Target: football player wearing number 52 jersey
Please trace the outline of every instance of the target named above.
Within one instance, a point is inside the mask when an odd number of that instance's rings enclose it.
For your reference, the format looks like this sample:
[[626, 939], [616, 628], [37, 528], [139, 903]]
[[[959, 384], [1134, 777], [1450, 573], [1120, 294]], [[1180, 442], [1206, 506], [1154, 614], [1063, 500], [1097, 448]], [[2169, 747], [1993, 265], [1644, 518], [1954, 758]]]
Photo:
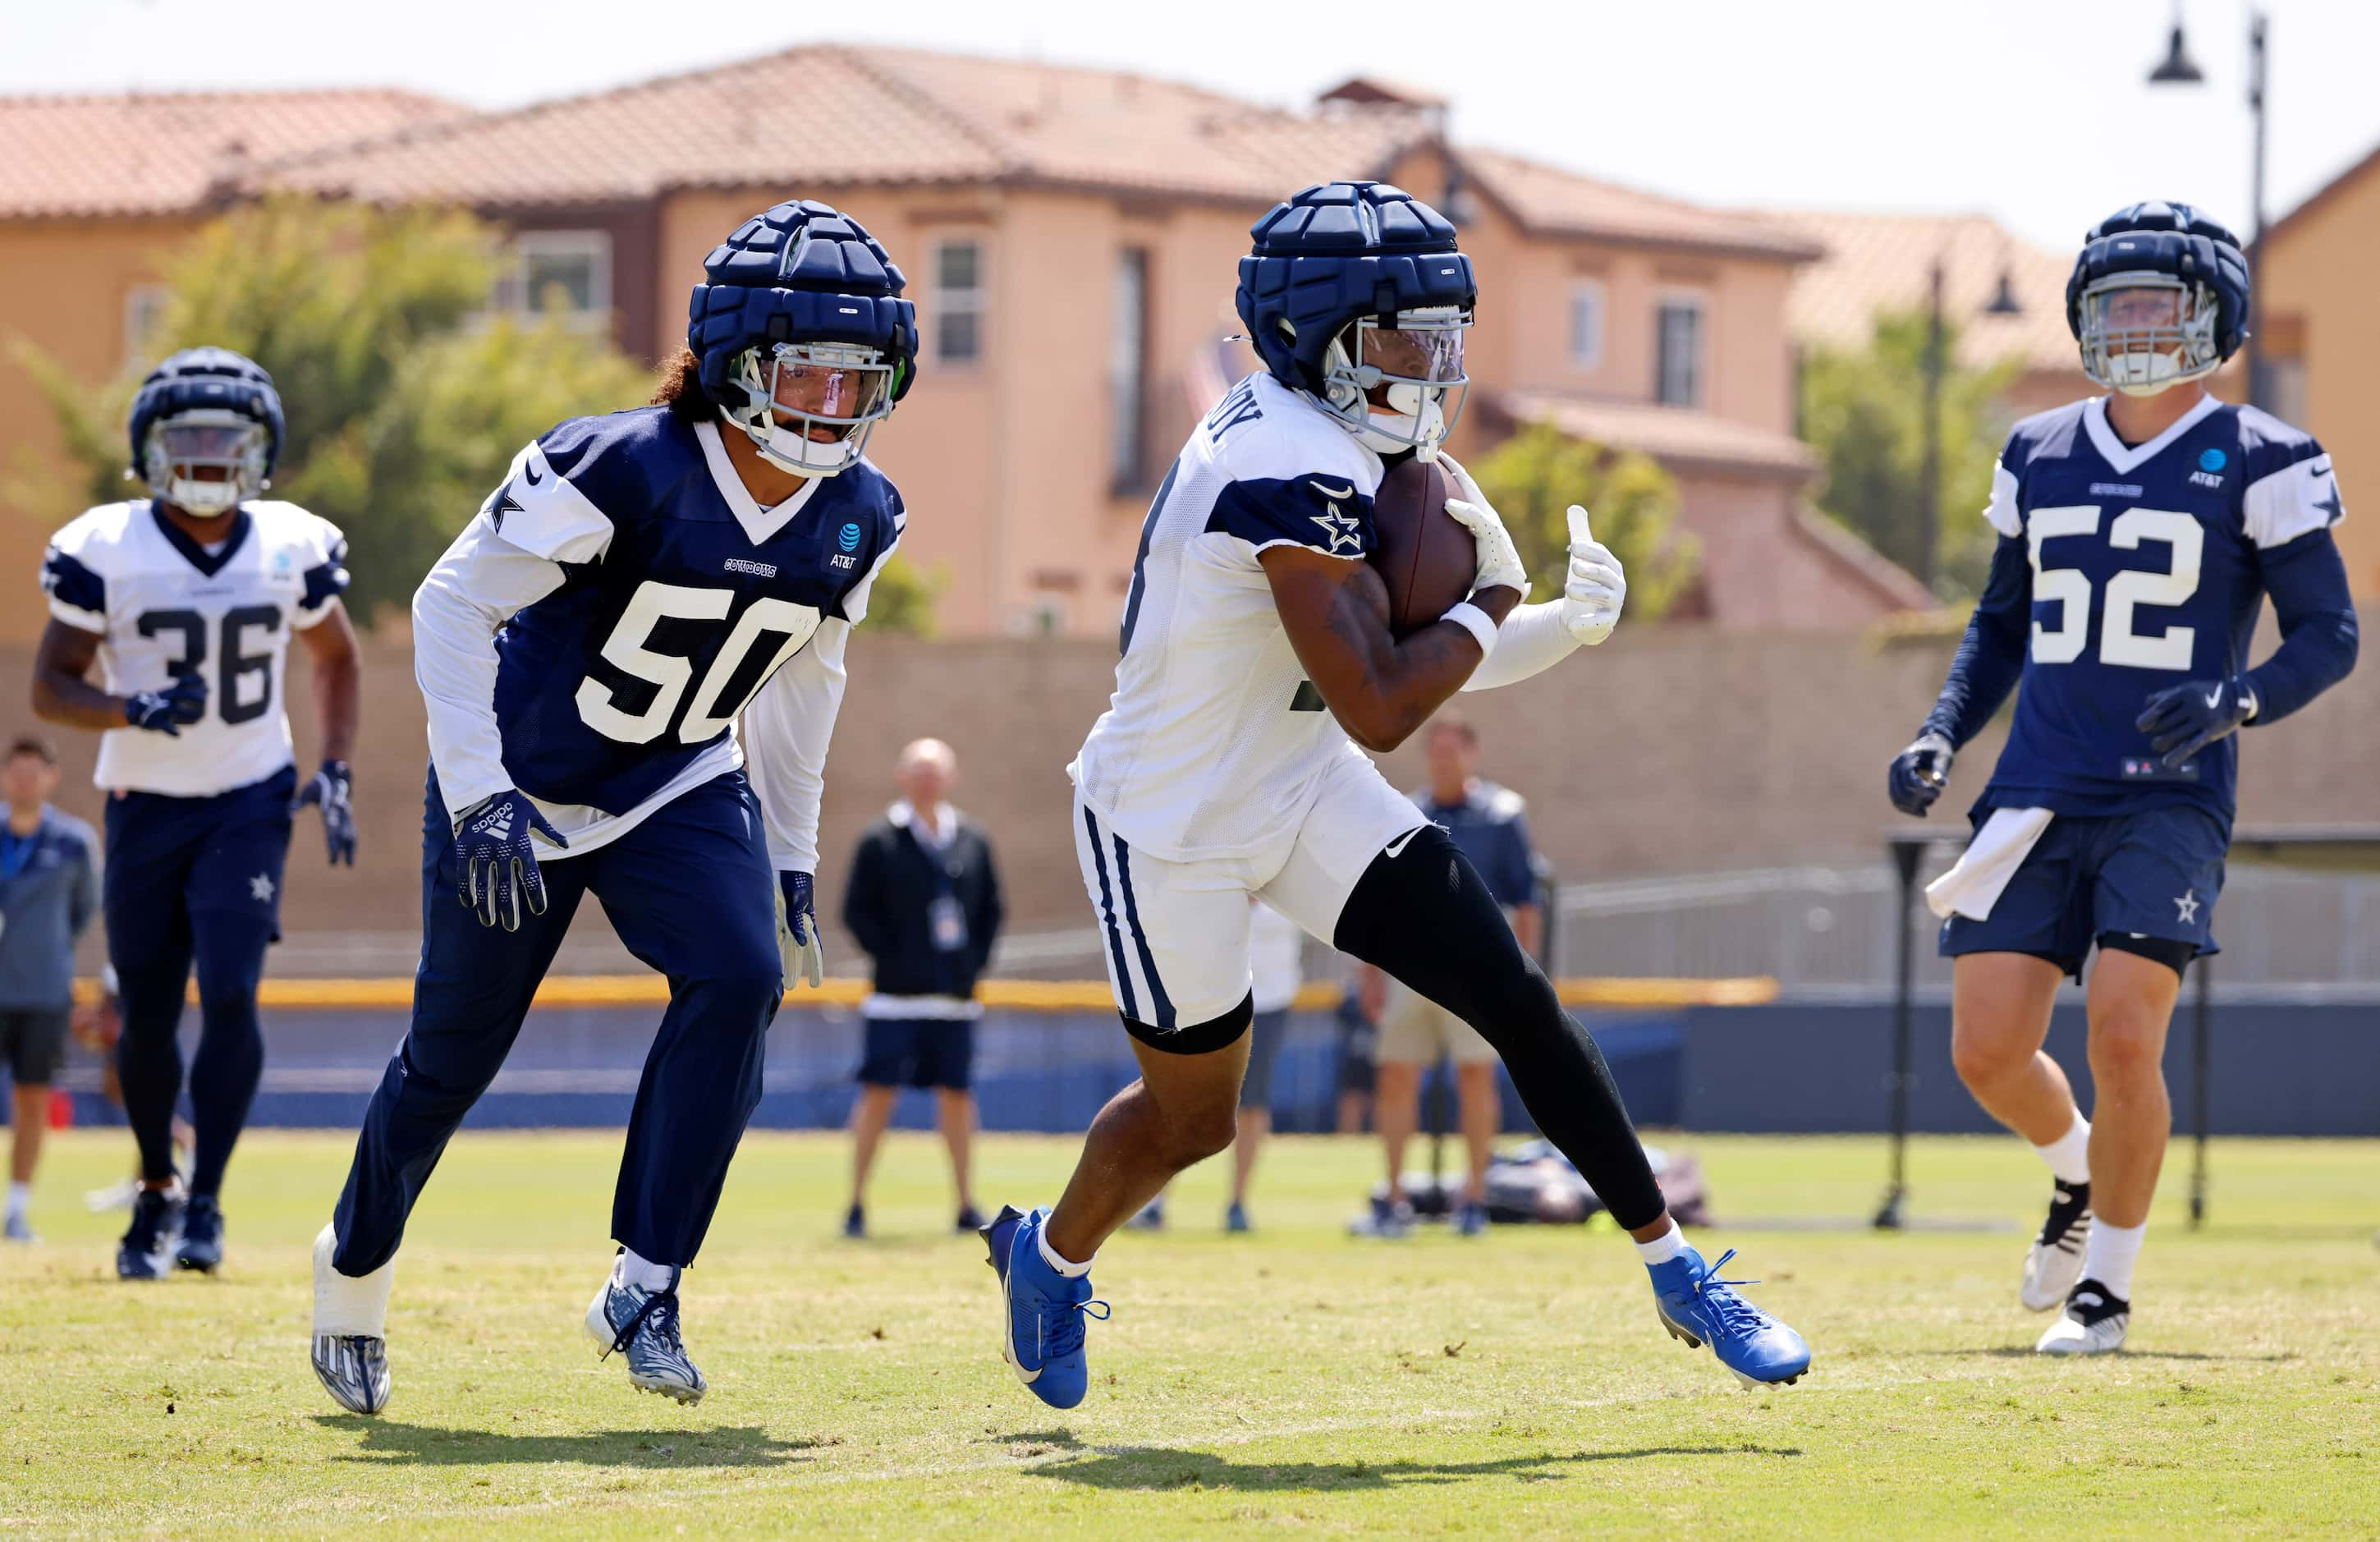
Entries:
[[[347, 761], [358, 727], [360, 674], [355, 636], [339, 597], [346, 586], [346, 542], [335, 527], [294, 504], [260, 498], [283, 444], [284, 412], [270, 375], [251, 360], [224, 348], [198, 347], [172, 355], [145, 378], [129, 414], [130, 475], [146, 482], [152, 496], [91, 509], [55, 536], [42, 575], [52, 613], [35, 661], [34, 708], [48, 722], [103, 731], [94, 781], [106, 790], [103, 912], [123, 1012], [115, 1066], [139, 1153], [141, 1186], [115, 1260], [120, 1279], [156, 1280], [176, 1267], [212, 1273], [222, 1263], [225, 1230], [217, 1196], [261, 1074], [263, 1051], [256, 999], [267, 946], [274, 938], [294, 811], [319, 805], [332, 864], [354, 862]], [[293, 634], [305, 641], [312, 667], [323, 763], [300, 791], [283, 699], [285, 655]], [[195, 966], [202, 1030], [188, 1078], [196, 1143], [187, 1190], [176, 1188], [172, 1124], [185, 1078], [176, 1029]]]
[[811, 892], [823, 764], [844, 688], [844, 645], [904, 528], [903, 503], [862, 449], [912, 381], [917, 333], [901, 273], [862, 226], [822, 203], [797, 200], [749, 220], [708, 256], [682, 350], [651, 407], [563, 423], [520, 452], [508, 475], [422, 583], [413, 604], [417, 672], [428, 706], [431, 755], [422, 863], [424, 937], [411, 1026], [369, 1107], [335, 1217], [316, 1240], [313, 1365], [334, 1400], [356, 1413], [378, 1413], [389, 1397], [384, 1317], [403, 1226], [449, 1138], [500, 1068], [576, 910], [592, 892], [627, 949], [669, 980], [671, 993], [631, 1112], [611, 1220], [620, 1252], [587, 1312], [586, 1326], [638, 1388], [691, 1403], [706, 1388], [679, 1335], [677, 1280], [699, 1248], [761, 1084], [764, 1034], [794, 977], [821, 979]]
[[[2330, 457], [2311, 436], [2254, 407], [2221, 404], [2199, 383], [2240, 346], [2250, 324], [2248, 265], [2231, 233], [2186, 204], [2131, 205], [2090, 231], [2068, 285], [2068, 313], [2087, 374], [2111, 393], [2021, 421], [2000, 456], [1985, 516], [1999, 536], [1987, 584], [1922, 735], [1891, 763], [1890, 797], [1904, 812], [1922, 816], [1939, 795], [1953, 755], [2018, 691], [2010, 738], [1973, 815], [1976, 833], [1960, 863], [1927, 891], [1954, 970], [1953, 1059], [1963, 1082], [1987, 1111], [2036, 1146], [2056, 1183], [2047, 1219], [2024, 1264], [2020, 1298], [2031, 1310], [2064, 1309], [2037, 1342], [2041, 1354], [2095, 1354], [2121, 1348], [2129, 1326], [2134, 1267], [2171, 1123], [2161, 1054], [2184, 970], [2216, 950], [2211, 929], [2234, 817], [2238, 728], [2277, 722], [2347, 675], [2358, 653], [2357, 622], [2332, 529], [2344, 512]], [[2096, 1120], [2083, 1120], [2063, 1071], [2042, 1050], [2060, 977], [2081, 975], [2095, 943], [2086, 999]], [[2271, 597], [2283, 640], [2252, 669], [2246, 656], [2265, 597]]]

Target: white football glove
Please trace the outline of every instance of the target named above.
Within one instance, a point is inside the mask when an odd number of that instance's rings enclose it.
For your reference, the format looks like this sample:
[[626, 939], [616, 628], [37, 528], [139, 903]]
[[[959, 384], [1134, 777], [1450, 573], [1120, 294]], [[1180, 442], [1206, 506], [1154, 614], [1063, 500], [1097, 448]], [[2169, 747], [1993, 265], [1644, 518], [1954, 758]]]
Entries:
[[1475, 564], [1474, 591], [1495, 587], [1517, 589], [1524, 601], [1530, 587], [1525, 567], [1504, 525], [1467, 471], [1451, 456], [1440, 454], [1437, 462], [1448, 470], [1460, 496], [1447, 500], [1446, 512], [1471, 532], [1475, 541]]
[[1624, 605], [1627, 583], [1618, 556], [1592, 537], [1587, 509], [1572, 504], [1566, 512], [1570, 537], [1569, 563], [1561, 612], [1563, 626], [1580, 645], [1592, 646], [1606, 640], [1617, 625]]
[[823, 959], [814, 908], [812, 876], [807, 873], [784, 870], [779, 873], [776, 912], [777, 933], [784, 985], [789, 990], [796, 981], [805, 981], [813, 988], [822, 985]]

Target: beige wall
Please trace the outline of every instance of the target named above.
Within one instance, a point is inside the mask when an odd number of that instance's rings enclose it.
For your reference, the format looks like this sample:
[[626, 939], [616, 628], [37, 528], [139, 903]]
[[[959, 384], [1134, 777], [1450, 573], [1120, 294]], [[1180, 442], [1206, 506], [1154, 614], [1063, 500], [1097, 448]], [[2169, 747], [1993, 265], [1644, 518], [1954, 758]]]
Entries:
[[105, 380], [127, 364], [126, 302], [130, 290], [155, 280], [164, 257], [197, 225], [193, 220], [0, 221], [0, 643], [27, 642], [38, 635], [45, 613], [33, 580], [48, 535], [82, 511], [86, 492], [79, 474], [65, 462], [52, 409], [14, 351], [21, 342], [38, 347], [79, 381]]
[[[1876, 650], [1856, 634], [1624, 626], [1612, 641], [1520, 686], [1463, 697], [1462, 706], [1485, 735], [1488, 772], [1529, 796], [1536, 837], [1569, 880], [1741, 868], [1813, 860], [1876, 860], [1881, 832], [1899, 821], [1884, 800], [1883, 768], [1933, 701], [1948, 661], [1949, 643]], [[890, 769], [902, 743], [927, 733], [947, 739], [961, 759], [957, 801], [983, 820], [998, 844], [1014, 917], [1026, 929], [1088, 924], [1069, 829], [1065, 764], [1111, 688], [1113, 651], [1109, 640], [997, 640], [962, 649], [870, 634], [863, 626], [853, 647], [851, 701], [837, 729], [826, 782], [820, 842], [822, 909], [832, 929], [849, 855], [860, 832], [892, 797]], [[367, 707], [356, 768], [362, 851], [356, 869], [326, 868], [315, 820], [301, 819], [289, 866], [285, 919], [316, 972], [402, 972], [419, 926], [419, 845], [426, 741], [407, 646], [387, 636], [366, 639]], [[2242, 822], [2380, 822], [2380, 780], [2353, 771], [2380, 759], [2380, 671], [2363, 670], [2295, 719], [2244, 736]], [[94, 821], [100, 809], [88, 778], [97, 735], [57, 732], [68, 766], [60, 803]], [[1997, 725], [1961, 757], [1940, 825], [1951, 826], [1987, 775], [2003, 731]], [[300, 763], [311, 764], [314, 738], [302, 650], [292, 651], [290, 693]], [[1382, 762], [1400, 786], [1422, 777], [1418, 739]], [[30, 666], [30, 648], [0, 646], [0, 681], [22, 682]], [[31, 726], [14, 705], [0, 712], [0, 732]], [[1596, 754], [1583, 779], [1578, 749], [1590, 740]], [[294, 948], [273, 965], [281, 973], [300, 966]], [[604, 925], [590, 905], [582, 927]]]
[[2349, 516], [2336, 529], [2353, 589], [2359, 596], [2380, 594], [2380, 456], [2371, 449], [2372, 426], [2380, 419], [2380, 381], [2367, 365], [2380, 348], [2380, 293], [2374, 288], [2369, 257], [2380, 237], [2380, 177], [2366, 173], [2292, 216], [2265, 240], [2260, 299], [2265, 316], [2301, 323], [2309, 410], [2304, 425], [2333, 453]]

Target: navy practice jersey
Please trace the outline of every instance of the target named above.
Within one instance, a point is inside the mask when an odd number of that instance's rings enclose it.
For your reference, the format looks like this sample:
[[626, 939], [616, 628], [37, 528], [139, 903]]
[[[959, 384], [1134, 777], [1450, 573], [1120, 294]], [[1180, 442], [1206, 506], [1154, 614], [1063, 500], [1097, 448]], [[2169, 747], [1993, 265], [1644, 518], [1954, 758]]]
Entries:
[[689, 424], [654, 407], [563, 423], [528, 447], [416, 597], [417, 634], [461, 633], [460, 643], [420, 663], [440, 786], [452, 812], [512, 785], [537, 799], [578, 850], [611, 836], [660, 802], [742, 762], [735, 722], [772, 675], [818, 673], [820, 724], [790, 724], [804, 739], [800, 758], [820, 762], [842, 687], [842, 638], [864, 613], [868, 586], [898, 540], [905, 515], [893, 486], [865, 459], [837, 477], [812, 479], [783, 504], [760, 510], [728, 461], [716, 424]]
[[2320, 542], [2343, 512], [2330, 457], [2311, 436], [2257, 409], [2207, 398], [2155, 441], [2128, 447], [2114, 433], [2097, 397], [2028, 419], [2015, 428], [1996, 470], [1986, 517], [2002, 537], [2023, 542], [2029, 558], [2031, 625], [2011, 732], [1981, 807], [2046, 807], [2069, 815], [2100, 815], [2182, 803], [2200, 805], [2228, 821], [2234, 809], [2238, 738], [2227, 735], [2173, 771], [2166, 770], [2135, 722], [2151, 693], [2190, 680], [2228, 680], [2248, 670], [2248, 650], [2265, 591], [2265, 569]]

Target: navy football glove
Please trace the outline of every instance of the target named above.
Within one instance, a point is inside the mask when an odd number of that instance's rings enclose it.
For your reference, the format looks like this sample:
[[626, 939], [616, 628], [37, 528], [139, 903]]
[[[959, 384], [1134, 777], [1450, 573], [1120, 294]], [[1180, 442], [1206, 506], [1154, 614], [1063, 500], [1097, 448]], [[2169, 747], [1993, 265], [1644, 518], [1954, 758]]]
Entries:
[[164, 690], [141, 692], [126, 699], [124, 710], [126, 721], [130, 726], [178, 737], [180, 726], [197, 722], [203, 716], [208, 690], [203, 678], [194, 674], [176, 674]]
[[1888, 795], [1895, 807], [1906, 815], [1925, 818], [1944, 789], [1954, 755], [1953, 747], [1941, 735], [1929, 733], [1921, 736], [1893, 759], [1888, 770]]
[[518, 930], [522, 914], [544, 915], [548, 898], [530, 838], [533, 830], [558, 848], [568, 845], [523, 793], [509, 789], [482, 801], [463, 814], [455, 834], [458, 868], [458, 898], [487, 928], [501, 925], [507, 930]]
[[2243, 679], [2192, 681], [2151, 694], [2135, 727], [2151, 737], [2151, 747], [2161, 755], [2165, 770], [2178, 770], [2195, 754], [2228, 735], [2254, 715], [2254, 700]]
[[779, 888], [777, 912], [778, 938], [784, 981], [788, 990], [799, 978], [817, 988], [823, 982], [823, 963], [815, 914], [812, 874], [784, 870], [777, 875]]
[[291, 815], [310, 805], [321, 807], [330, 866], [354, 865], [358, 844], [351, 794], [351, 774], [346, 762], [327, 759], [314, 778], [306, 784], [290, 805]]

